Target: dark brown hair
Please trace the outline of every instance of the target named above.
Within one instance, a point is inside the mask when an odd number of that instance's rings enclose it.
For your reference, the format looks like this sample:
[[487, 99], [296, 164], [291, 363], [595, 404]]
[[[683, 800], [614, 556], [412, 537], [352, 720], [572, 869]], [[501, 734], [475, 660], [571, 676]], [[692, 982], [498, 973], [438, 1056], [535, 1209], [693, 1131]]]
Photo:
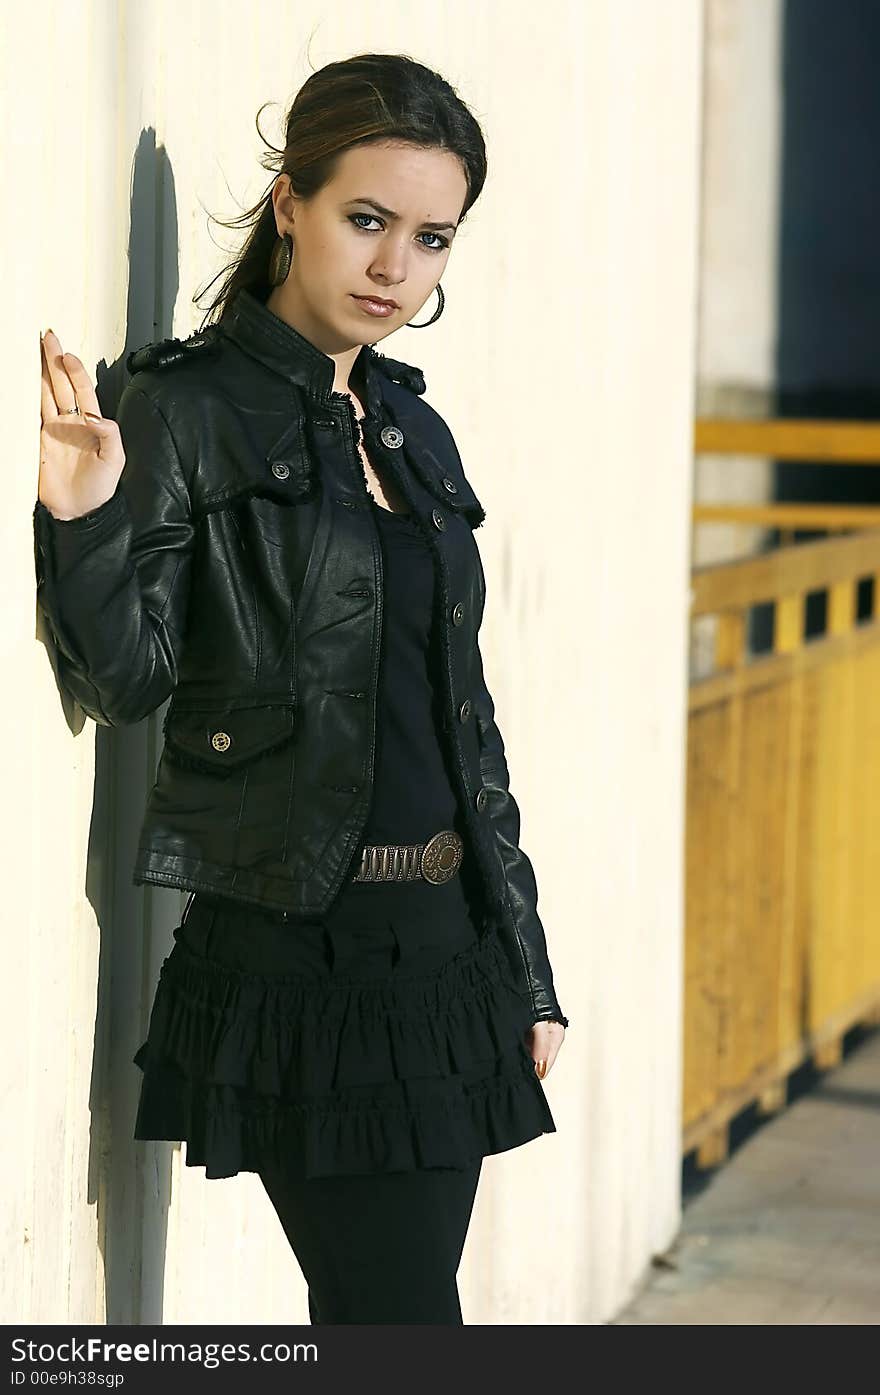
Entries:
[[339, 159], [347, 149], [366, 144], [393, 140], [449, 151], [460, 159], [468, 186], [459, 226], [483, 189], [487, 168], [485, 144], [479, 123], [452, 86], [437, 73], [406, 55], [365, 53], [325, 65], [310, 76], [297, 93], [285, 121], [285, 148], [278, 150], [263, 136], [258, 120], [267, 103], [260, 108], [256, 120], [257, 131], [270, 153], [260, 158], [264, 168], [273, 170], [272, 182], [260, 200], [234, 220], [213, 220], [228, 228], [247, 226], [251, 229], [238, 255], [209, 282], [206, 290], [223, 275], [224, 281], [207, 310], [201, 328], [221, 318], [242, 286], [264, 301], [270, 292], [268, 269], [270, 254], [277, 235], [271, 191], [279, 174], [288, 174], [294, 194], [305, 199], [313, 197], [333, 178]]

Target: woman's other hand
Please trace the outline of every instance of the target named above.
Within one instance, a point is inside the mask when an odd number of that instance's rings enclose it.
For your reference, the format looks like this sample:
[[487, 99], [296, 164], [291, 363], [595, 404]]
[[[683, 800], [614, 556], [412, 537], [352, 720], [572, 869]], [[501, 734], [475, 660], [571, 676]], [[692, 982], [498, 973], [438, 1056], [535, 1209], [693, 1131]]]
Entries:
[[541, 1020], [535, 1023], [526, 1034], [528, 1048], [535, 1064], [536, 1072], [541, 1079], [545, 1078], [552, 1067], [565, 1036], [565, 1028], [559, 1023]]
[[41, 339], [41, 425], [38, 495], [40, 501], [56, 518], [69, 520], [93, 511], [113, 496], [125, 463], [125, 456], [117, 422], [101, 417], [95, 389], [81, 361], [75, 355], [63, 352], [60, 342], [51, 329]]

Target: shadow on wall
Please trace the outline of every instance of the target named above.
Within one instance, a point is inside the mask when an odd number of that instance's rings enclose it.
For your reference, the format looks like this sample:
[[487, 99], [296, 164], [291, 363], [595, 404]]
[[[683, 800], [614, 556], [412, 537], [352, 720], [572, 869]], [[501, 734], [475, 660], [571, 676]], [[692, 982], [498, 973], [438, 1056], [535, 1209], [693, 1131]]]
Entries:
[[[88, 846], [85, 894], [96, 915], [100, 938], [91, 1089], [88, 1201], [96, 1205], [98, 1237], [103, 1256], [107, 1323], [161, 1323], [164, 1267], [173, 1143], [137, 1143], [132, 1139], [141, 1074], [131, 1059], [146, 1034], [149, 1007], [162, 960], [169, 951], [184, 899], [177, 891], [136, 887], [130, 879], [145, 800], [153, 780], [160, 747], [162, 708], [142, 722], [125, 728], [96, 727], [94, 795]], [[130, 203], [129, 278], [125, 349], [113, 364], [100, 359], [93, 374], [102, 415], [113, 418], [128, 376], [124, 360], [131, 349], [169, 335], [179, 285], [177, 208], [173, 174], [165, 149], [157, 146], [154, 129], [143, 131], [133, 159]], [[76, 738], [88, 720], [79, 705], [60, 687], [52, 637], [38, 611], [37, 636], [48, 652], [68, 728]], [[81, 345], [71, 342], [64, 347], [81, 354]]]

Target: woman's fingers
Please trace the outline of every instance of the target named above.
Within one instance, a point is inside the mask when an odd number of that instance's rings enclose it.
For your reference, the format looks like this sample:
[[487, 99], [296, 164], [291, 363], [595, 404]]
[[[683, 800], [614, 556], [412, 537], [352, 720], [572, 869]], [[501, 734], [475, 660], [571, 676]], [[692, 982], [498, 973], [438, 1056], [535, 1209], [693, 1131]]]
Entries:
[[565, 1035], [565, 1030], [562, 1025], [554, 1022], [538, 1021], [528, 1031], [530, 1053], [535, 1063], [537, 1073], [542, 1080], [549, 1072], [555, 1060]]
[[50, 383], [58, 415], [77, 407], [75, 390], [63, 361], [62, 348], [59, 340], [52, 330], [47, 330], [43, 340], [43, 345], [49, 376]]
[[43, 339], [41, 338], [41, 417], [43, 425], [58, 417], [58, 409], [53, 390], [48, 363], [48, 357]]
[[62, 361], [75, 394], [76, 401], [81, 411], [89, 412], [97, 416], [102, 416], [94, 387], [88, 374], [81, 360], [75, 355], [68, 352], [63, 355]]

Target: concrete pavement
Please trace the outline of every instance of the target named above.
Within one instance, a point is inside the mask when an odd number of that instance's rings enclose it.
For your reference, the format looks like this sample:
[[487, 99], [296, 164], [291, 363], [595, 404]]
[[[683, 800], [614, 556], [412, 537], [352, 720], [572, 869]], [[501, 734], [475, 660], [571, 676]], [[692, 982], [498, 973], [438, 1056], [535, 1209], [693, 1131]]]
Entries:
[[857, 1030], [839, 1066], [818, 1077], [809, 1066], [797, 1074], [808, 1087], [780, 1113], [757, 1124], [732, 1151], [726, 1163], [709, 1174], [685, 1173], [684, 1210], [681, 1232], [665, 1256], [657, 1257], [644, 1287], [614, 1320], [613, 1325], [790, 1324], [847, 1325], [880, 1323], [880, 1030]]

